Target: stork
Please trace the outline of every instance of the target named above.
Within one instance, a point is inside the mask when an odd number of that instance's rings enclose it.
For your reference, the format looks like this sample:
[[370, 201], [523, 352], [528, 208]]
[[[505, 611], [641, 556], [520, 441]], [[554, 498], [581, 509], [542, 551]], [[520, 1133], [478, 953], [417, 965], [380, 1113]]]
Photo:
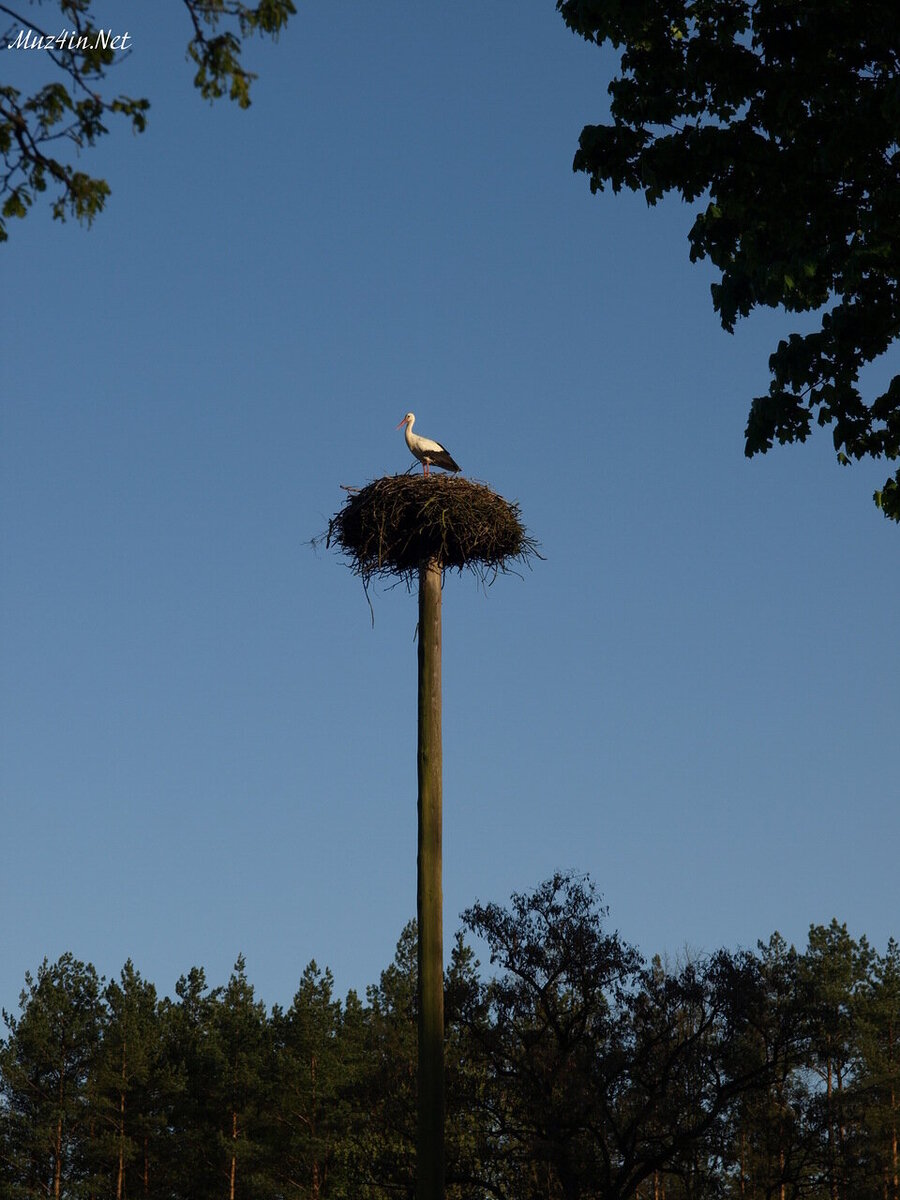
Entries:
[[430, 465], [440, 467], [448, 471], [457, 472], [461, 469], [446, 449], [439, 443], [428, 438], [412, 433], [416, 415], [409, 411], [397, 427], [397, 430], [405, 426], [405, 440], [412, 455], [422, 463], [424, 476], [428, 476]]

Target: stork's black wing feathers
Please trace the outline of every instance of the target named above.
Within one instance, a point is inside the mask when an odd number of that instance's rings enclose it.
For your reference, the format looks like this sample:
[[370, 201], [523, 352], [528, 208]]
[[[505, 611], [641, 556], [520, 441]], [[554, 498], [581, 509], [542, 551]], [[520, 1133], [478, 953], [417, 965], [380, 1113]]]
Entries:
[[439, 451], [429, 451], [426, 456], [427, 459], [430, 464], [452, 472], [459, 472], [461, 469], [446, 449], [441, 446]]

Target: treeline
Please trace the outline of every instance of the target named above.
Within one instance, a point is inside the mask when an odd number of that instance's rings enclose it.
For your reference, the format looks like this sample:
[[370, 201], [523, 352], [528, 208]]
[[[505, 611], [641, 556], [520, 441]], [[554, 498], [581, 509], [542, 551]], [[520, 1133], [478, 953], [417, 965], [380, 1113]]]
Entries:
[[[898, 1200], [900, 950], [893, 940], [882, 955], [838, 924], [812, 928], [802, 953], [775, 935], [754, 952], [719, 952], [693, 962], [647, 962], [606, 925], [591, 884], [580, 877], [558, 876], [504, 907], [477, 904], [465, 913], [446, 974], [447, 1192], [455, 1200], [729, 1200]], [[289, 1008], [267, 1008], [256, 996], [240, 957], [226, 986], [211, 988], [198, 967], [179, 980], [174, 999], [160, 997], [129, 961], [109, 984], [70, 954], [26, 977], [18, 1015], [8, 1014], [0, 1055], [0, 1200], [42, 1197], [108, 1200], [402, 1199], [415, 1195], [416, 929], [409, 925], [400, 938], [395, 959], [364, 997], [335, 998], [331, 974], [310, 963]], [[465, 940], [467, 930], [489, 946], [491, 969], [482, 973]]]

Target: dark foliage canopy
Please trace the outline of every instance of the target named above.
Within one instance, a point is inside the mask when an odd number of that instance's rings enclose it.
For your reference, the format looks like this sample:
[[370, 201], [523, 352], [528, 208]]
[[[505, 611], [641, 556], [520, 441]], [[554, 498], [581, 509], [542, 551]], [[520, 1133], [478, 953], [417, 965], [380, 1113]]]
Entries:
[[[896, 460], [900, 455], [900, 374], [879, 395], [862, 396], [860, 371], [885, 353], [900, 332], [900, 8], [891, 0], [557, 0], [557, 7], [571, 29], [597, 45], [608, 42], [621, 53], [619, 73], [609, 86], [611, 122], [584, 127], [573, 167], [588, 174], [592, 190], [641, 190], [651, 205], [671, 191], [689, 202], [707, 198], [689, 234], [691, 260], [709, 259], [721, 274], [712, 290], [714, 306], [726, 330], [759, 305], [822, 314], [819, 329], [782, 340], [770, 360], [771, 382], [768, 393], [753, 399], [745, 431], [748, 457], [781, 443], [807, 440], [814, 423], [832, 426], [834, 447], [842, 465], [866, 456]], [[874, 496], [886, 516], [900, 521], [900, 470]]]
[[[719, 952], [674, 964], [645, 960], [611, 930], [589, 879], [561, 873], [507, 904], [477, 903], [463, 915], [466, 926], [490, 952], [491, 970], [484, 975], [460, 931], [444, 976], [448, 1200], [900, 1200], [900, 1052], [900, 949], [892, 940], [883, 956], [838, 923], [811, 928], [805, 953], [788, 946], [777, 934], [755, 952]], [[413, 1200], [416, 1182], [417, 933], [412, 923], [403, 930], [394, 960], [361, 1000], [353, 993], [338, 1001], [330, 972], [308, 964], [287, 1010], [259, 1001], [240, 956], [226, 985], [209, 988], [203, 968], [194, 967], [177, 982], [174, 999], [161, 999], [130, 961], [109, 984], [69, 953], [26, 976], [17, 1015], [3, 1012], [0, 1027], [0, 1200], [108, 1198], [166, 1200]]]
[[[635, 949], [605, 929], [592, 885], [579, 877], [558, 874], [530, 894], [514, 895], [510, 907], [476, 904], [463, 915], [468, 927], [487, 942], [497, 975], [483, 990], [488, 1020], [473, 1024], [473, 1042], [487, 1066], [480, 1102], [484, 1122], [500, 1131], [494, 1163], [499, 1179], [515, 1178], [514, 1194], [525, 1195], [536, 1170], [549, 1191], [557, 1181], [562, 1195], [629, 1200], [662, 1173], [687, 1172], [711, 1182], [710, 1162], [724, 1152], [728, 1123], [736, 1100], [765, 1093], [772, 1082], [774, 1061], [759, 1055], [752, 1045], [755, 1020], [764, 1003], [758, 962], [750, 955], [719, 954], [665, 970], [657, 959], [648, 968]], [[793, 1010], [780, 1020], [771, 1045], [780, 1053], [796, 1041], [797, 1017]], [[504, 1081], [516, 1078], [514, 1092]]]
[[[62, 0], [46, 6], [53, 13], [38, 17], [31, 7], [4, 2], [0, 4], [0, 21], [5, 47], [21, 44], [18, 52], [37, 56], [47, 71], [47, 82], [32, 95], [24, 95], [16, 87], [0, 84], [0, 242], [8, 239], [7, 220], [25, 217], [37, 198], [50, 189], [54, 218], [74, 217], [89, 223], [101, 212], [110, 193], [109, 183], [78, 168], [78, 155], [108, 132], [109, 118], [123, 117], [136, 133], [145, 130], [149, 99], [113, 93], [109, 74], [130, 50], [122, 32], [102, 28], [91, 0]], [[254, 75], [241, 65], [242, 38], [255, 34], [276, 37], [295, 10], [293, 0], [259, 0], [255, 7], [236, 0], [183, 0], [191, 33], [186, 52], [195, 67], [194, 83], [203, 97], [212, 101], [226, 94], [243, 108], [250, 105], [250, 88]]]

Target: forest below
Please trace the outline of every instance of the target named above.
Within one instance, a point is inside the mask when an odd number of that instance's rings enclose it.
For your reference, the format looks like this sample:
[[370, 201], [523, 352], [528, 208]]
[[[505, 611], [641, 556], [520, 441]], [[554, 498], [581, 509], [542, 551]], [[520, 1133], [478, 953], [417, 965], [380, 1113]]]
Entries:
[[[455, 1200], [712, 1200], [898, 1200], [900, 949], [893, 939], [881, 954], [836, 922], [810, 928], [807, 947], [799, 952], [775, 934], [752, 950], [721, 951], [673, 963], [646, 959], [607, 927], [607, 914], [588, 879], [560, 874], [505, 906], [476, 904], [465, 913], [445, 971], [447, 1194]], [[287, 1010], [258, 1000], [240, 957], [226, 985], [211, 988], [198, 966], [178, 980], [175, 998], [161, 998], [129, 960], [113, 982], [68, 954], [26, 976], [18, 1013], [7, 1013], [0, 1051], [0, 1200], [37, 1197], [151, 1200], [385, 1200], [415, 1195], [416, 929], [403, 930], [394, 960], [365, 994], [336, 998], [331, 973], [310, 962]], [[478, 964], [466, 936], [489, 949], [490, 968]]]

